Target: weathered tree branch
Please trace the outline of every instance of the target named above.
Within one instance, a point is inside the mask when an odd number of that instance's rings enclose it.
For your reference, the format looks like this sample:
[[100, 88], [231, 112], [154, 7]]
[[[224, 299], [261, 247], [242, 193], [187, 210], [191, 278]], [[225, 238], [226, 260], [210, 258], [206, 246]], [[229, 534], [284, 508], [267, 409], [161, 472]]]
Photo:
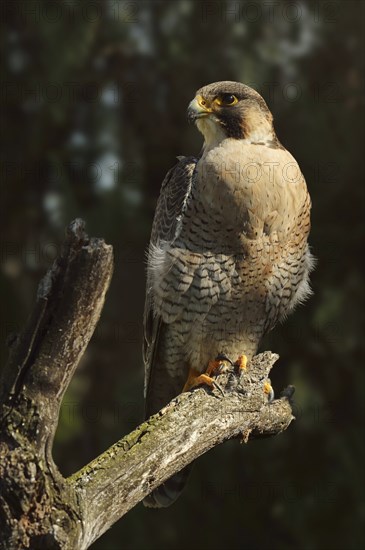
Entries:
[[268, 352], [258, 356], [251, 362], [249, 370], [239, 379], [233, 368], [218, 377], [217, 381], [224, 394], [218, 388], [212, 391], [201, 388], [179, 396], [166, 407], [73, 476], [69, 481], [76, 491], [84, 505], [82, 516], [88, 527], [86, 544], [90, 544], [124, 514], [161, 483], [205, 452], [228, 439], [238, 436], [245, 442], [250, 436], [275, 434], [287, 428], [292, 419], [291, 408], [286, 397], [269, 404], [264, 388], [268, 373], [277, 357]]
[[252, 437], [276, 434], [287, 428], [293, 418], [288, 397], [269, 402], [264, 387], [277, 356], [269, 352], [256, 356], [241, 375], [230, 368], [217, 377], [217, 387], [213, 389], [199, 388], [179, 396], [163, 409], [68, 479], [62, 478], [52, 459], [52, 445], [62, 399], [99, 318], [112, 274], [112, 249], [101, 240], [88, 238], [84, 232], [83, 222], [76, 220], [69, 227], [63, 252], [39, 286], [37, 304], [24, 330], [12, 345], [9, 362], [2, 372], [0, 390], [0, 489], [0, 548], [86, 549], [114, 523], [162, 482], [214, 446], [236, 436], [246, 442]]

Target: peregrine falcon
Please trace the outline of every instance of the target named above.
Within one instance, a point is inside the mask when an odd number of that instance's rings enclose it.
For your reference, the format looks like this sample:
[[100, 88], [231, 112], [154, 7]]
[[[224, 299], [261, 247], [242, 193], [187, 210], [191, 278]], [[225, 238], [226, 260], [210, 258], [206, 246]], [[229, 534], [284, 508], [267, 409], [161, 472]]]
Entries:
[[[261, 95], [248, 86], [237, 82], [224, 81], [211, 84], [199, 89], [188, 107], [188, 116], [204, 136], [203, 150], [198, 157], [179, 157], [179, 161], [167, 174], [163, 182], [154, 219], [148, 255], [147, 282], [144, 321], [144, 348], [146, 415], [154, 414], [181, 392], [201, 383], [212, 383], [212, 368], [222, 357], [234, 358], [242, 368], [256, 352], [263, 336], [310, 295], [309, 276], [313, 263], [307, 241], [310, 228], [310, 198], [304, 178], [295, 159], [279, 142], [273, 126], [273, 116]], [[144, 501], [145, 506], [164, 507], [175, 501], [184, 486], [187, 475], [186, 468], [154, 490]]]

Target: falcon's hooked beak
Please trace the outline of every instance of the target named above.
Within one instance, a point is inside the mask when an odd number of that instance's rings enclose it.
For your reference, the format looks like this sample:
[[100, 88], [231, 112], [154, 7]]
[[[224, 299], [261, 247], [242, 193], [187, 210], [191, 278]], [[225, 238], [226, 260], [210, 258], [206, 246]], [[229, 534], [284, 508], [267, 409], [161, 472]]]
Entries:
[[204, 117], [208, 116], [209, 114], [213, 112], [212, 109], [205, 98], [204, 99], [201, 95], [197, 95], [190, 103], [188, 107], [188, 117], [189, 121], [194, 122], [198, 119]]
[[188, 109], [188, 118], [190, 122], [195, 122], [198, 129], [204, 136], [204, 143], [203, 150], [206, 151], [220, 143], [226, 136], [224, 131], [212, 107], [212, 103], [202, 96], [198, 94], [190, 103]]

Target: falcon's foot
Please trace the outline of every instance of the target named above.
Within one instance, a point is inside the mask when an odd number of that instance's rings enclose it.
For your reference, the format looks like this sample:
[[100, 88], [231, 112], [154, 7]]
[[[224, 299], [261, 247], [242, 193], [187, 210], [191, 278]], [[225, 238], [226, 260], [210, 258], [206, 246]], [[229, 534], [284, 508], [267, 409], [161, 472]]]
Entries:
[[214, 361], [210, 361], [207, 368], [206, 372], [201, 374], [196, 369], [190, 368], [188, 378], [183, 388], [183, 392], [188, 391], [193, 388], [199, 385], [206, 384], [210, 386], [210, 387], [215, 386], [221, 389], [212, 377], [212, 376], [217, 375], [226, 367], [228, 363], [232, 366], [232, 361], [226, 356], [222, 354], [219, 354]]
[[247, 357], [244, 355], [239, 356], [236, 362], [234, 364], [229, 357], [224, 354], [219, 354], [214, 361], [209, 361], [206, 373], [201, 373], [195, 369], [190, 368], [188, 377], [182, 391], [184, 392], [188, 391], [197, 386], [204, 384], [211, 386], [209, 387], [215, 386], [222, 390], [213, 377], [223, 372], [229, 365], [238, 368], [239, 373], [240, 373], [247, 368]]
[[208, 375], [216, 375], [220, 374], [223, 370], [223, 369], [229, 365], [233, 365], [232, 361], [226, 355], [221, 353], [216, 357], [214, 361], [209, 361], [208, 366], [206, 373]]
[[191, 368], [189, 371], [189, 374], [186, 382], [184, 386], [182, 391], [185, 392], [197, 386], [202, 384], [206, 384], [210, 386], [214, 386], [214, 380], [207, 374], [202, 373], [204, 374], [199, 373], [196, 369]]
[[246, 369], [247, 367], [247, 363], [248, 361], [246, 356], [244, 355], [240, 355], [237, 360], [234, 364], [239, 370], [239, 372]]

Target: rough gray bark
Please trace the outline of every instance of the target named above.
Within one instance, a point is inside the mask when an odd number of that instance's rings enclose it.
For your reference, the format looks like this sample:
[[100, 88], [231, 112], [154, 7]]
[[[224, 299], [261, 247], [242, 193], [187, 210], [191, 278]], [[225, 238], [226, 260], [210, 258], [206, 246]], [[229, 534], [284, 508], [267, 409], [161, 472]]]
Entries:
[[8, 549], [28, 548], [77, 550], [87, 548], [113, 524], [162, 482], [214, 446], [228, 439], [237, 437], [246, 443], [252, 437], [274, 435], [287, 428], [293, 418], [289, 400], [290, 392], [269, 404], [264, 387], [277, 356], [269, 352], [257, 355], [240, 375], [230, 366], [216, 378], [217, 386], [212, 389], [201, 387], [179, 396], [162, 410], [68, 479], [62, 477], [52, 459], [52, 446], [62, 399], [98, 321], [113, 270], [112, 249], [101, 240], [87, 238], [82, 221], [76, 220], [69, 226], [63, 251], [39, 286], [36, 306], [25, 328], [12, 344], [9, 362], [3, 370], [0, 382], [0, 547]]

